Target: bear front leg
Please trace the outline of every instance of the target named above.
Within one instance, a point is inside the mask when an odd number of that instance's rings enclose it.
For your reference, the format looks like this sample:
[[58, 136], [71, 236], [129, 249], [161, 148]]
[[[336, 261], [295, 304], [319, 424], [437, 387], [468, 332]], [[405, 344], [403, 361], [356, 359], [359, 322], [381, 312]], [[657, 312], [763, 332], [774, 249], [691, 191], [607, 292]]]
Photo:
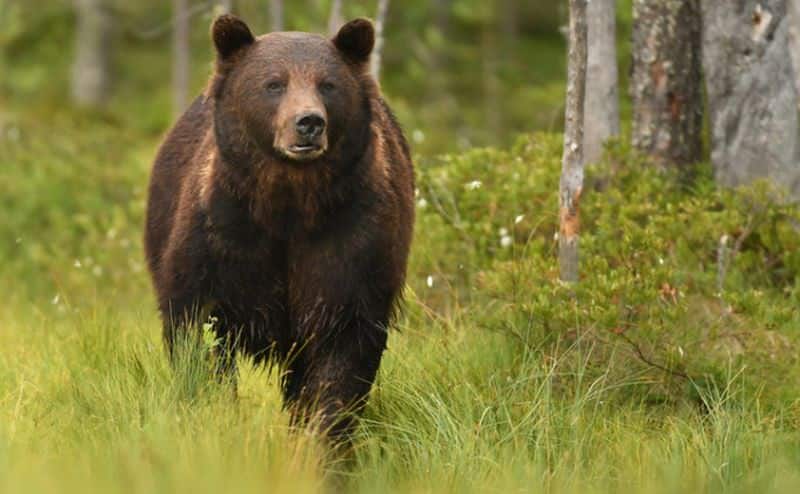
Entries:
[[376, 376], [386, 344], [388, 330], [404, 281], [404, 250], [396, 248], [392, 237], [364, 230], [359, 222], [351, 225], [342, 224], [325, 236], [298, 239], [292, 246], [288, 274], [288, 303], [291, 337], [298, 351], [296, 357], [290, 360], [287, 400], [296, 402], [290, 405], [297, 422], [311, 421], [335, 440], [345, 439], [354, 428], [356, 418], [363, 407]]
[[285, 380], [284, 394], [296, 424], [310, 424], [317, 427], [336, 443], [345, 442], [353, 430], [357, 417], [363, 408], [377, 373], [387, 342], [386, 320], [371, 320], [355, 316], [347, 321], [339, 321], [339, 327], [320, 325], [303, 340], [304, 347], [289, 364], [289, 372]]

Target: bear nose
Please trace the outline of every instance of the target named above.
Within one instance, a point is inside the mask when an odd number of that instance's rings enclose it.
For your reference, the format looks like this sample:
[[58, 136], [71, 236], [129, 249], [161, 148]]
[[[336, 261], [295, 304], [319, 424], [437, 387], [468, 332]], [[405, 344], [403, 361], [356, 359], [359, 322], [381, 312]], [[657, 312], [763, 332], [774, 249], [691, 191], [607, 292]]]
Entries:
[[296, 129], [299, 136], [309, 139], [313, 139], [321, 135], [326, 125], [325, 119], [318, 113], [307, 113], [297, 118], [296, 125]]

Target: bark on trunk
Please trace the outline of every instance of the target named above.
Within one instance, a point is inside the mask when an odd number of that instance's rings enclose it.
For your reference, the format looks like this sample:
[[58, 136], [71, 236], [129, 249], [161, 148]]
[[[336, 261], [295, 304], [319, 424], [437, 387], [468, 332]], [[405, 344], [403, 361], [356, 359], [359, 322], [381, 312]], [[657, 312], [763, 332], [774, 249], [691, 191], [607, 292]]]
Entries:
[[602, 158], [604, 142], [620, 134], [617, 54], [616, 47], [616, 0], [592, 0], [588, 6], [588, 58], [584, 138], [584, 153], [586, 162], [596, 162]]
[[[432, 11], [435, 26], [439, 36], [443, 40], [448, 40], [450, 35], [451, 15], [451, 0], [433, 0]], [[448, 44], [440, 42], [433, 52], [431, 58], [431, 67], [434, 80], [442, 80], [446, 79], [446, 75], [449, 64], [447, 48]]]
[[712, 133], [712, 161], [718, 182], [723, 185], [734, 186], [748, 183], [759, 178], [769, 178], [776, 184], [787, 188], [794, 199], [800, 199], [800, 171], [798, 151], [798, 129], [797, 94], [788, 45], [789, 24], [786, 0], [729, 0], [725, 2], [706, 1], [703, 5], [704, 39], [704, 60]]
[[565, 118], [564, 147], [561, 179], [560, 180], [560, 214], [559, 257], [560, 277], [563, 282], [574, 283], [579, 281], [578, 249], [580, 229], [580, 202], [583, 185], [584, 168], [583, 151], [583, 135], [588, 49], [587, 8], [588, 0], [569, 0], [570, 12], [567, 94]]
[[497, 54], [498, 50], [497, 35], [496, 36], [495, 26], [491, 25], [483, 29], [481, 50], [482, 54], [482, 60], [484, 95], [483, 99], [485, 119], [485, 123], [489, 130], [489, 135], [495, 139], [499, 138], [503, 126], [501, 106], [501, 94], [502, 90], [498, 72], [500, 68]]
[[108, 99], [111, 82], [111, 44], [113, 21], [109, 6], [105, 0], [75, 0], [74, 5], [76, 10], [77, 18], [75, 57], [72, 73], [71, 91], [74, 102], [79, 106], [93, 108], [101, 107]]
[[515, 41], [519, 34], [519, 11], [518, 0], [503, 0], [501, 7], [503, 9], [500, 13], [501, 27], [503, 34], [507, 41]]
[[[630, 89], [633, 102], [633, 143], [636, 148], [652, 156], [661, 164], [688, 164], [702, 160], [702, 131], [703, 113], [701, 54], [701, 21], [699, 0], [633, 0], [633, 62]], [[728, 8], [730, 1], [712, 0], [711, 2]]]
[[273, 32], [280, 31], [284, 31], [284, 7], [283, 0], [270, 0], [270, 11], [271, 29]]
[[229, 13], [233, 12], [234, 6], [234, 0], [221, 0], [219, 3], [219, 7], [222, 13]]
[[434, 21], [443, 38], [447, 39], [447, 37], [450, 31], [451, 12], [451, 0], [433, 0], [433, 9]]
[[342, 11], [342, 0], [333, 0], [332, 4], [329, 18], [328, 23], [328, 32], [332, 35], [336, 34], [341, 27], [344, 23], [344, 19]]
[[[790, 49], [792, 56], [795, 79], [796, 92], [800, 95], [800, 0], [789, 0], [789, 28]], [[798, 107], [800, 110], [800, 97], [798, 100]]]
[[172, 38], [173, 58], [173, 112], [175, 117], [180, 116], [185, 110], [188, 104], [190, 77], [190, 51], [189, 28], [190, 15], [188, 9], [188, 0], [173, 0], [173, 34]]
[[372, 55], [371, 68], [372, 74], [376, 81], [379, 81], [382, 61], [382, 54], [384, 42], [384, 30], [389, 8], [389, 0], [379, 0], [375, 26], [375, 45]]

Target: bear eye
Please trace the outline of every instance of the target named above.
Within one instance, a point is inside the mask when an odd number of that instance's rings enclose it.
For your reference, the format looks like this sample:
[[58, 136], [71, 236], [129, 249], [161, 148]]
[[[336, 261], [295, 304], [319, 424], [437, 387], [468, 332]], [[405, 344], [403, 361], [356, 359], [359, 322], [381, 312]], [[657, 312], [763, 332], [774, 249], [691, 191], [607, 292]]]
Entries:
[[325, 93], [329, 93], [335, 90], [336, 86], [332, 83], [327, 81], [323, 81], [325, 82], [320, 83], [319, 88], [321, 92]]
[[272, 94], [277, 94], [282, 93], [285, 87], [284, 83], [283, 83], [279, 81], [271, 81], [273, 82], [269, 82], [266, 86], [267, 91]]

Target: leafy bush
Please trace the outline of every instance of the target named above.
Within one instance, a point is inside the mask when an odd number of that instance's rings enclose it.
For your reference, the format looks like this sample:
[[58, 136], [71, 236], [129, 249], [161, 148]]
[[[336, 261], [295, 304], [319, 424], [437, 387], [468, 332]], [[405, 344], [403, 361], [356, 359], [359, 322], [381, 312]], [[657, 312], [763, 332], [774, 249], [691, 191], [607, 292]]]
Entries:
[[511, 151], [480, 149], [421, 165], [414, 291], [433, 307], [462, 307], [476, 327], [513, 333], [524, 345], [540, 348], [548, 341], [563, 348], [565, 340], [591, 346], [599, 368], [612, 367], [620, 381], [645, 380], [654, 384], [644, 391], [648, 400], [698, 399], [697, 387], [713, 387], [733, 368], [748, 366], [747, 382], [771, 391], [785, 373], [797, 370], [797, 329], [800, 325], [800, 237], [798, 208], [785, 203], [778, 192], [762, 184], [738, 190], [716, 189], [708, 166], [702, 165], [691, 183], [676, 172], [659, 170], [621, 145], [613, 146], [605, 162], [588, 169], [586, 189], [582, 197], [581, 283], [572, 288], [559, 282], [557, 268], [557, 197], [561, 144], [558, 136], [539, 134], [521, 138]]

